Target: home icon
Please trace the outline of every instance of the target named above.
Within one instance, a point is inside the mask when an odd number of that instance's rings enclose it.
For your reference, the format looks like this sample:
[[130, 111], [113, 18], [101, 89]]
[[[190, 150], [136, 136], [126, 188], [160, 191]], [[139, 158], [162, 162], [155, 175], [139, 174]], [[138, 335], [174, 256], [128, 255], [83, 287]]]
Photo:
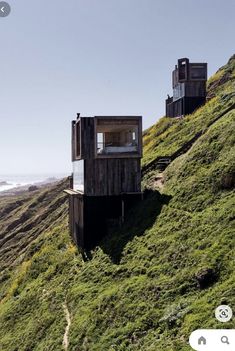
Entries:
[[205, 339], [202, 335], [198, 340], [198, 345], [206, 345], [207, 343], [206, 337]]

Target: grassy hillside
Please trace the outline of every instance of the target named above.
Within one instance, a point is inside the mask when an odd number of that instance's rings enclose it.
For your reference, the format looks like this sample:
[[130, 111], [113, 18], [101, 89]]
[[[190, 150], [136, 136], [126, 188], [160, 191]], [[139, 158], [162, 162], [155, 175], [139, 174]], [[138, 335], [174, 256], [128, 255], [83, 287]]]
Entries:
[[[200, 327], [222, 327], [213, 316], [215, 306], [223, 302], [235, 306], [235, 288], [234, 261], [235, 253], [234, 224], [235, 150], [235, 110], [231, 110], [216, 121], [218, 114], [234, 103], [235, 91], [235, 56], [208, 83], [210, 101], [194, 113], [182, 120], [172, 120], [164, 118], [144, 133], [144, 165], [159, 155], [172, 154], [196, 133], [203, 130], [202, 136], [196, 140], [188, 152], [175, 159], [164, 172], [164, 186], [159, 193], [154, 182], [158, 172], [153, 170], [145, 175], [144, 184], [146, 188], [144, 201], [136, 206], [129, 215], [129, 219], [122, 229], [105, 238], [85, 261], [71, 242], [68, 234], [66, 197], [61, 190], [67, 186], [65, 181], [52, 188], [17, 198], [0, 198], [0, 351], [7, 351], [89, 351], [162, 351], [189, 351], [188, 338], [191, 331]], [[235, 322], [231, 321], [225, 327], [235, 327]], [[67, 341], [66, 327], [69, 326]]]

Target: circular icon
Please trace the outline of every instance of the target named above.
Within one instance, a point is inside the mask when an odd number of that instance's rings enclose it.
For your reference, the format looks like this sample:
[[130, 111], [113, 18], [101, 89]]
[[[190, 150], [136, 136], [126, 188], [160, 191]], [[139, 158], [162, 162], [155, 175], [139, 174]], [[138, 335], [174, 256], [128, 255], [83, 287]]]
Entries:
[[227, 336], [222, 336], [221, 338], [221, 342], [224, 344], [228, 344], [229, 346], [229, 343], [230, 345], [229, 340]]
[[217, 307], [215, 311], [215, 316], [217, 320], [223, 323], [227, 322], [231, 320], [233, 315], [232, 309], [227, 305], [222, 305], [218, 307]]
[[6, 17], [10, 14], [11, 10], [11, 9], [10, 5], [6, 2], [2, 1], [0, 1], [0, 17]]

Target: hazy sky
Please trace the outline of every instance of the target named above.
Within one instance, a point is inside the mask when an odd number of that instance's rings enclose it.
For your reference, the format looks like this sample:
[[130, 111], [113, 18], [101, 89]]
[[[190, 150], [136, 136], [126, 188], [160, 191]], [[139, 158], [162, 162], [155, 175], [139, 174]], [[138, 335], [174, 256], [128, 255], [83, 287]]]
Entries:
[[226, 62], [234, 52], [235, 20], [234, 22], [235, 4], [234, 0], [164, 0], [41, 0], [9, 0], [12, 10], [10, 16], [0, 19], [0, 174], [18, 173], [45, 173], [70, 172], [70, 121], [75, 118], [78, 111], [84, 116], [103, 115], [143, 115], [144, 127], [148, 127], [164, 114], [166, 93], [171, 94], [171, 72], [179, 57], [188, 57], [193, 61], [209, 62], [209, 76]]

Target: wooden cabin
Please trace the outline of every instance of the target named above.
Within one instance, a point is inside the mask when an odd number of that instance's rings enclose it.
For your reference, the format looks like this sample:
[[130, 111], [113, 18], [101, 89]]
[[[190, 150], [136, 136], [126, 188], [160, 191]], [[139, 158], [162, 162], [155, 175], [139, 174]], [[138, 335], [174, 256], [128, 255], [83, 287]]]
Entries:
[[206, 99], [206, 92], [207, 70], [207, 63], [190, 63], [188, 58], [183, 58], [178, 60], [178, 65], [175, 66], [175, 69], [172, 73], [172, 81], [173, 95], [171, 98], [169, 95], [166, 101], [166, 117], [181, 117], [191, 113], [200, 106], [205, 103]]
[[141, 189], [141, 167], [140, 163], [142, 155], [142, 117], [138, 116], [106, 116], [84, 117], [78, 115], [76, 120], [72, 121], [72, 152], [73, 174], [70, 187], [72, 188], [65, 191], [69, 196], [69, 213], [70, 233], [77, 245], [85, 249], [89, 249], [98, 243], [103, 236], [107, 234], [108, 228], [110, 224], [123, 222], [128, 210], [135, 202], [140, 200], [142, 196]]

